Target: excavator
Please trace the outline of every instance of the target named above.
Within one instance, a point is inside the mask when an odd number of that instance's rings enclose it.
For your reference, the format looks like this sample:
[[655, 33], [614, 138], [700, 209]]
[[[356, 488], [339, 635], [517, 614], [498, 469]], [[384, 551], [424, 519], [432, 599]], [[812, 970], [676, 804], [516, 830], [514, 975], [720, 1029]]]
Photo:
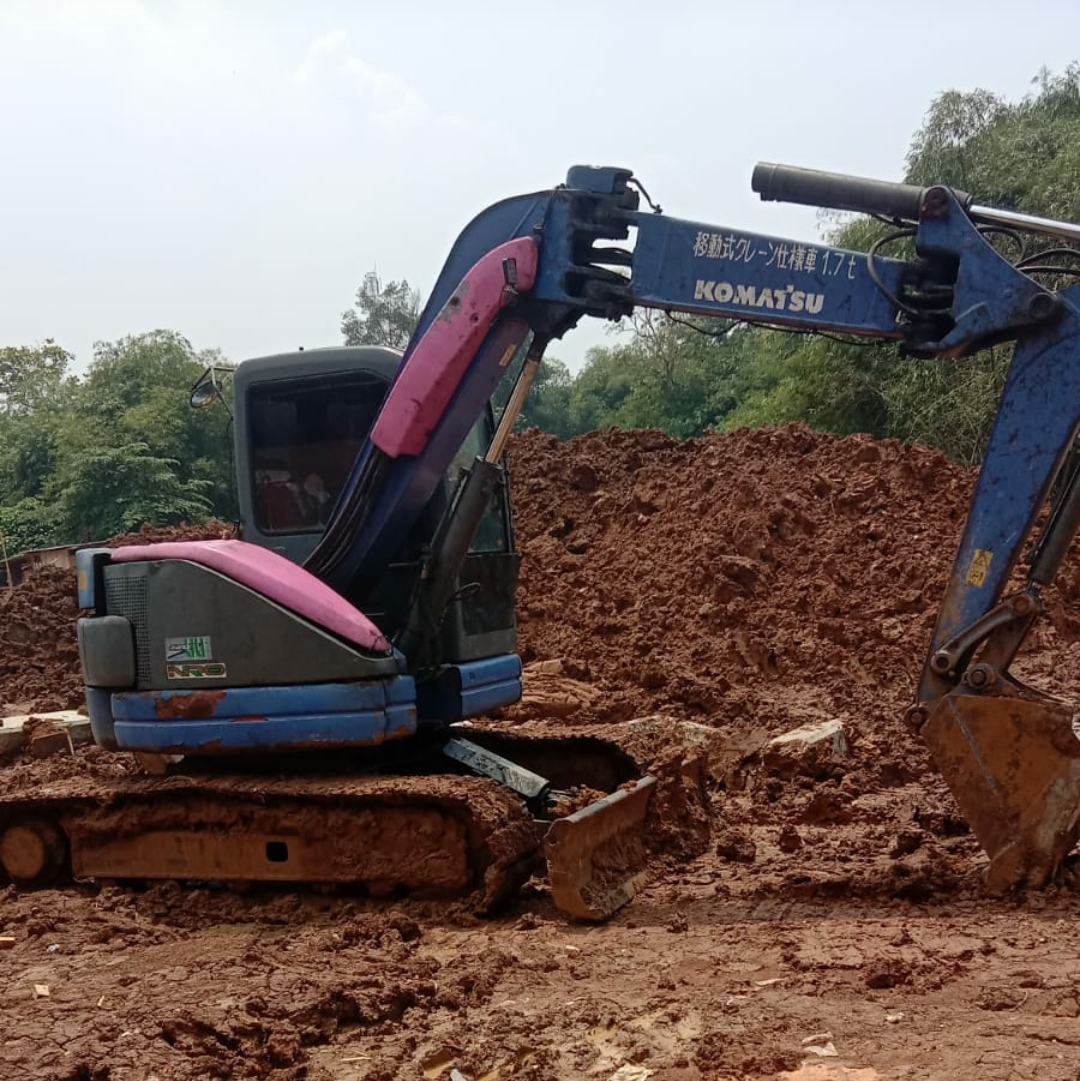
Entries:
[[[997, 891], [1049, 883], [1080, 833], [1080, 747], [1069, 706], [1019, 682], [1009, 671], [1080, 522], [1080, 476], [1073, 447], [1080, 413], [1080, 287], [1050, 288], [1068, 272], [1080, 226], [976, 204], [968, 194], [943, 186], [922, 187], [759, 163], [751, 186], [764, 199], [872, 215], [895, 226], [865, 253], [665, 216], [629, 169], [575, 166], [555, 189], [509, 198], [480, 213], [457, 238], [403, 356], [382, 348], [317, 350], [247, 361], [234, 371], [231, 399], [244, 540], [163, 543], [83, 550], [78, 556], [79, 649], [95, 741], [164, 764], [157, 774], [0, 797], [0, 865], [16, 885], [35, 887], [63, 878], [350, 882], [380, 894], [468, 894], [490, 907], [513, 892], [544, 854], [555, 905], [577, 918], [604, 919], [632, 898], [642, 884], [643, 837], [658, 800], [704, 801], [699, 762], [678, 756], [654, 770], [616, 739], [583, 732], [536, 739], [478, 721], [522, 694], [513, 601], [518, 566], [503, 450], [546, 348], [587, 316], [616, 321], [640, 307], [802, 331], [895, 341], [914, 360], [963, 358], [992, 343], [1016, 343], [1002, 398], [908, 721], [922, 737], [987, 856], [986, 881]], [[497, 427], [489, 403], [508, 371], [519, 372]], [[224, 396], [213, 373], [193, 391], [193, 404]], [[904, 242], [895, 257], [881, 254], [888, 241]]]

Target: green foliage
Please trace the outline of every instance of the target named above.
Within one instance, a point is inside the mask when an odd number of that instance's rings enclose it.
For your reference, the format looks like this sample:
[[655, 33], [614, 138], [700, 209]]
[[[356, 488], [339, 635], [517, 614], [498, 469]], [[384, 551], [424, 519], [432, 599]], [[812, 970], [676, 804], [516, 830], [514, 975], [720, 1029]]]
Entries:
[[2, 354], [20, 362], [16, 394], [8, 396], [10, 407], [0, 412], [0, 525], [13, 549], [100, 539], [150, 523], [161, 525], [236, 515], [228, 416], [223, 409], [193, 410], [188, 405], [188, 391], [208, 364], [222, 362], [217, 351], [196, 352], [186, 338], [169, 331], [156, 331], [95, 345], [94, 357], [83, 378], [63, 377], [70, 355], [48, 342], [49, 356], [35, 359], [33, 350], [9, 348]]
[[384, 286], [375, 270], [366, 274], [358, 291], [354, 306], [343, 313], [341, 319], [341, 330], [346, 346], [375, 345], [404, 350], [418, 321], [420, 309], [419, 295], [406, 280], [389, 282]]
[[585, 366], [569, 389], [569, 425], [576, 432], [605, 427], [660, 428], [678, 437], [694, 436], [715, 423], [718, 415], [732, 408], [738, 396], [740, 341], [729, 325], [718, 321], [669, 317], [654, 311], [641, 311], [630, 319], [631, 339], [612, 346], [590, 349]]
[[98, 445], [88, 446], [65, 462], [66, 467], [53, 486], [53, 495], [68, 537], [78, 540], [104, 538], [117, 533], [133, 531], [148, 522], [161, 526], [202, 520], [211, 516], [210, 481], [195, 477], [181, 478], [181, 464], [178, 460], [155, 456], [145, 442], [133, 442], [118, 446]]
[[[569, 425], [568, 407], [570, 390], [573, 380], [565, 364], [553, 357], [544, 357], [514, 427], [518, 431], [536, 427], [565, 438], [574, 433]], [[496, 388], [492, 400], [497, 422], [505, 408], [523, 366], [527, 351], [523, 349], [510, 365], [507, 373]]]
[[[922, 184], [943, 183], [968, 191], [978, 203], [1023, 211], [1068, 221], [1080, 221], [1080, 67], [1072, 65], [1057, 77], [1043, 71], [1035, 81], [1036, 91], [1017, 103], [1008, 103], [982, 89], [963, 95], [951, 90], [935, 99], [920, 132], [914, 137], [907, 161], [909, 182]], [[1005, 380], [1011, 349], [996, 347], [963, 361], [910, 362], [894, 363], [882, 388], [889, 407], [887, 433], [902, 439], [935, 444], [955, 459], [969, 464], [981, 458]], [[1011, 259], [1020, 253], [1013, 240], [1002, 239], [998, 246]], [[1028, 254], [1060, 242], [1036, 239], [1028, 240]], [[1055, 287], [1065, 283], [1050, 275], [1045, 283]]]
[[31, 548], [46, 547], [55, 543], [56, 529], [55, 516], [50, 505], [38, 499], [28, 498], [9, 505], [0, 504], [0, 531], [7, 554], [11, 556]]
[[0, 412], [8, 413], [25, 411], [32, 408], [58, 389], [73, 357], [51, 339], [46, 339], [42, 345], [34, 347], [0, 347]]

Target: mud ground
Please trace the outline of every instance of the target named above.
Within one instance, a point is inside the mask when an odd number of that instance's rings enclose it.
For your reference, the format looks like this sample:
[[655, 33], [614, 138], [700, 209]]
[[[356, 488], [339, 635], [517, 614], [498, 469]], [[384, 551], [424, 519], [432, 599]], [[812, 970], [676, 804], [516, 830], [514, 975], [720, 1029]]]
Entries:
[[[858, 437], [833, 439], [796, 426], [678, 443], [656, 433], [599, 433], [565, 444], [532, 432], [512, 443], [516, 522], [524, 560], [521, 587], [522, 648], [529, 666], [525, 700], [502, 718], [506, 724], [593, 726], [640, 717], [694, 721], [709, 757], [713, 839], [700, 857], [656, 859], [650, 886], [606, 926], [571, 925], [555, 911], [539, 878], [495, 918], [478, 919], [466, 905], [260, 889], [239, 893], [161, 885], [0, 894], [0, 1077], [106, 1081], [224, 1078], [397, 1080], [599, 1078], [605, 1081], [967, 1079], [1080, 1079], [1080, 949], [1074, 933], [1080, 889], [1072, 866], [1049, 891], [994, 899], [981, 886], [982, 857], [924, 751], [902, 724], [974, 479], [932, 451]], [[0, 597], [0, 704], [40, 710], [79, 703], [70, 626], [76, 610], [68, 576], [43, 572]], [[1066, 692], [1080, 677], [1079, 562], [1071, 556], [1048, 614], [1016, 668], [1041, 687]], [[31, 792], [44, 782], [130, 766], [90, 750], [77, 757], [13, 762], [0, 775], [5, 790]], [[768, 738], [824, 719], [842, 723], [847, 751], [804, 756], [768, 752]]]

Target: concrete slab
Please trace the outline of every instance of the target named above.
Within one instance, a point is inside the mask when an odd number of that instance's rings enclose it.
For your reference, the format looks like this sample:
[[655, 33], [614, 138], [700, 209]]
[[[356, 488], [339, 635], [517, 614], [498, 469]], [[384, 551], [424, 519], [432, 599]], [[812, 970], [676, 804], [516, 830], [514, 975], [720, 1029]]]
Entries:
[[31, 749], [37, 758], [93, 742], [89, 719], [75, 710], [66, 710], [27, 714], [5, 717], [0, 722], [0, 755], [15, 753], [23, 749], [26, 744], [25, 726], [32, 718], [53, 723], [35, 739]]

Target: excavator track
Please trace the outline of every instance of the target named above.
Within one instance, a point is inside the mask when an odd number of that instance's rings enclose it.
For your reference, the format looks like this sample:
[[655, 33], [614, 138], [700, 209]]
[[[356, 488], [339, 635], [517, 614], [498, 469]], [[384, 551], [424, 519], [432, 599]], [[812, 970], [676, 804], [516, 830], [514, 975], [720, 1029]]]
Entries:
[[32, 797], [0, 796], [0, 864], [10, 881], [25, 888], [48, 886], [65, 880], [130, 880], [171, 879], [184, 881], [342, 883], [363, 887], [375, 896], [466, 897], [474, 911], [485, 913], [515, 892], [531, 871], [539, 850], [535, 826], [523, 803], [512, 793], [487, 779], [442, 774], [430, 776], [371, 776], [280, 780], [247, 776], [177, 776], [79, 784], [77, 794], [65, 786], [38, 788]]
[[[556, 795], [543, 810], [492, 779], [458, 774], [441, 754], [412, 759], [409, 771], [349, 775], [332, 773], [323, 762], [292, 763], [298, 772], [287, 778], [248, 762], [243, 773], [231, 771], [228, 764], [183, 760], [163, 776], [93, 776], [36, 788], [32, 794], [0, 794], [0, 872], [20, 888], [40, 888], [68, 881], [290, 882], [300, 884], [347, 884], [381, 897], [465, 898], [476, 913], [491, 912], [546, 862], [555, 906], [580, 920], [603, 920], [630, 901], [646, 881], [649, 856], [680, 846], [695, 855], [708, 828], [701, 762], [672, 748], [670, 730], [649, 737], [618, 724], [583, 728], [458, 726], [456, 732], [548, 778]], [[667, 764], [657, 759], [660, 748], [667, 750]]]

